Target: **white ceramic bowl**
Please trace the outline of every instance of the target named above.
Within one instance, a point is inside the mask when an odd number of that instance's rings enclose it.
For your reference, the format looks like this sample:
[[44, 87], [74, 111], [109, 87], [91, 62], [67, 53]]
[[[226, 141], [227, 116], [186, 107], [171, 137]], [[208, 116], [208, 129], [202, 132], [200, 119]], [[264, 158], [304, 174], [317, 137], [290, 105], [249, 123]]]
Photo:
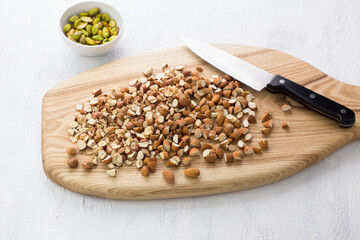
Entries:
[[[119, 12], [113, 7], [107, 4], [101, 2], [91, 1], [85, 1], [87, 2], [82, 2], [72, 6], [66, 10], [63, 14], [60, 19], [59, 28], [61, 37], [66, 45], [78, 54], [86, 56], [96, 56], [104, 54], [110, 51], [116, 47], [119, 42], [124, 29], [124, 26], [122, 18]], [[76, 14], [80, 14], [80, 12], [85, 12], [95, 7], [99, 8], [101, 13], [109, 13], [111, 18], [115, 20], [119, 28], [119, 32], [117, 37], [110, 42], [105, 44], [90, 46], [92, 45], [85, 45], [78, 43], [72, 41], [72, 40], [68, 39], [63, 30], [64, 25], [68, 23], [68, 18]]]

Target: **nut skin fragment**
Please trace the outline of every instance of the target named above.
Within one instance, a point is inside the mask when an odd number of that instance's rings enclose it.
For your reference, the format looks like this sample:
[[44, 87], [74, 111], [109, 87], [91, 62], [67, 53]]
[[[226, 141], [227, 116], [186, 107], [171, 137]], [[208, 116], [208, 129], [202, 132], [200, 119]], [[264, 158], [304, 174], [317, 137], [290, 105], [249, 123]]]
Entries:
[[149, 176], [149, 168], [147, 166], [143, 166], [141, 170], [142, 177], [143, 176]]
[[92, 168], [93, 164], [94, 163], [90, 160], [83, 160], [81, 164], [84, 169], [89, 170]]
[[197, 178], [200, 174], [200, 170], [197, 168], [189, 168], [185, 170], [184, 173], [187, 176], [191, 178]]
[[70, 146], [66, 148], [66, 153], [69, 155], [76, 155], [77, 149], [75, 147], [71, 146]]
[[163, 177], [165, 181], [171, 184], [173, 184], [175, 179], [174, 173], [170, 170], [168, 169], [164, 169], [162, 172]]
[[281, 128], [288, 128], [289, 127], [286, 121], [283, 121], [281, 126], [283, 127]]
[[78, 162], [77, 158], [71, 158], [67, 161], [67, 165], [71, 168], [76, 168], [78, 166]]

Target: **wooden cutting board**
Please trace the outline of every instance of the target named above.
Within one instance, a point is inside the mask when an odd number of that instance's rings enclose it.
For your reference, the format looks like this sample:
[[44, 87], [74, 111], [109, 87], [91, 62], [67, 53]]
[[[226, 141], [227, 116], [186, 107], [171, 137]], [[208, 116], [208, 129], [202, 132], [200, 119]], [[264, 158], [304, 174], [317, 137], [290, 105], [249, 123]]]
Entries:
[[[44, 96], [42, 118], [42, 154], [44, 171], [51, 180], [59, 185], [76, 192], [108, 198], [123, 199], [145, 199], [186, 197], [236, 191], [260, 186], [280, 180], [310, 166], [341, 148], [350, 142], [360, 138], [360, 87], [341, 83], [299, 59], [274, 50], [257, 47], [221, 44], [216, 46], [273, 74], [279, 74], [347, 106], [355, 111], [357, 120], [353, 127], [347, 129], [339, 128], [337, 123], [322, 116], [306, 108], [281, 94], [272, 94], [265, 90], [259, 92], [249, 89], [255, 96], [258, 107], [258, 120], [266, 110], [274, 113], [274, 127], [269, 137], [269, 149], [260, 154], [247, 156], [241, 161], [228, 164], [220, 161], [215, 164], [210, 164], [200, 157], [193, 159], [192, 166], [201, 169], [201, 176], [197, 179], [189, 179], [184, 174], [184, 166], [174, 169], [175, 177], [175, 184], [168, 184], [163, 179], [161, 173], [165, 166], [160, 160], [156, 172], [147, 177], [141, 176], [140, 171], [133, 166], [124, 166], [119, 169], [115, 178], [108, 177], [105, 173], [105, 167], [100, 165], [90, 171], [86, 171], [80, 167], [73, 169], [68, 168], [66, 164], [68, 157], [64, 149], [71, 144], [66, 130], [74, 114], [76, 104], [84, 102], [94, 89], [101, 88], [106, 91], [115, 86], [126, 86], [129, 80], [140, 77], [143, 70], [151, 65], [158, 72], [164, 62], [174, 66], [184, 65], [188, 69], [194, 70], [198, 66], [203, 67], [205, 77], [221, 73], [184, 47], [180, 47], [122, 59], [100, 66], [71, 78], [57, 85]], [[261, 120], [255, 125], [251, 125], [254, 145], [261, 136]], [[291, 112], [282, 112], [280, 106], [287, 101], [294, 105]], [[282, 129], [280, 125], [284, 119], [290, 126], [289, 130]], [[78, 155], [79, 160], [84, 159], [88, 156]]]

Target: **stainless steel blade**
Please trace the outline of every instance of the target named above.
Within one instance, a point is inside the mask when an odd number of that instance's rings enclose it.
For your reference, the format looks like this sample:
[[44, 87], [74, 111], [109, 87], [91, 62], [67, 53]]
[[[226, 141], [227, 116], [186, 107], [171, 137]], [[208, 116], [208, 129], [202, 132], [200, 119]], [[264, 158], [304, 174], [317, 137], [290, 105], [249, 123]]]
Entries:
[[272, 79], [275, 76], [247, 62], [228, 53], [210, 45], [203, 43], [193, 39], [187, 37], [181, 36], [183, 41], [193, 52], [206, 61], [215, 67], [227, 74], [249, 86], [258, 91], [262, 90]]

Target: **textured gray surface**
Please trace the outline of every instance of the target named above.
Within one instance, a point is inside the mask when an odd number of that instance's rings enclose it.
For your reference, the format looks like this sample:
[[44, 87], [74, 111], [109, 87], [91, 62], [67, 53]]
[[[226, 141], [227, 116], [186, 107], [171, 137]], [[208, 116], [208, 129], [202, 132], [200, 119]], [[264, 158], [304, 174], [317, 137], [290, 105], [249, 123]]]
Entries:
[[18, 2], [1, 0], [0, 6], [2, 29], [0, 40], [0, 99], [2, 103], [1, 129], [0, 194], [0, 239], [127, 239], [264, 239], [357, 239], [360, 235], [360, 180], [359, 141], [351, 144], [306, 170], [284, 180], [270, 185], [250, 190], [213, 196], [167, 200], [137, 201], [115, 201], [86, 196], [68, 191], [52, 183], [43, 173], [41, 161], [41, 104], [44, 93], [58, 83], [81, 72], [116, 59], [159, 49], [181, 45], [177, 35], [181, 34], [212, 43], [233, 43], [262, 46], [279, 50], [301, 58], [333, 77], [344, 82], [359, 85], [360, 43], [360, 1], [278, 1], [259, 0], [255, 1], [107, 1], [119, 9], [125, 19], [125, 30], [121, 45], [116, 51], [101, 57], [83, 57], [73, 54], [61, 41], [57, 28], [59, 16], [73, 1], [51, 1], [39, 0]]

